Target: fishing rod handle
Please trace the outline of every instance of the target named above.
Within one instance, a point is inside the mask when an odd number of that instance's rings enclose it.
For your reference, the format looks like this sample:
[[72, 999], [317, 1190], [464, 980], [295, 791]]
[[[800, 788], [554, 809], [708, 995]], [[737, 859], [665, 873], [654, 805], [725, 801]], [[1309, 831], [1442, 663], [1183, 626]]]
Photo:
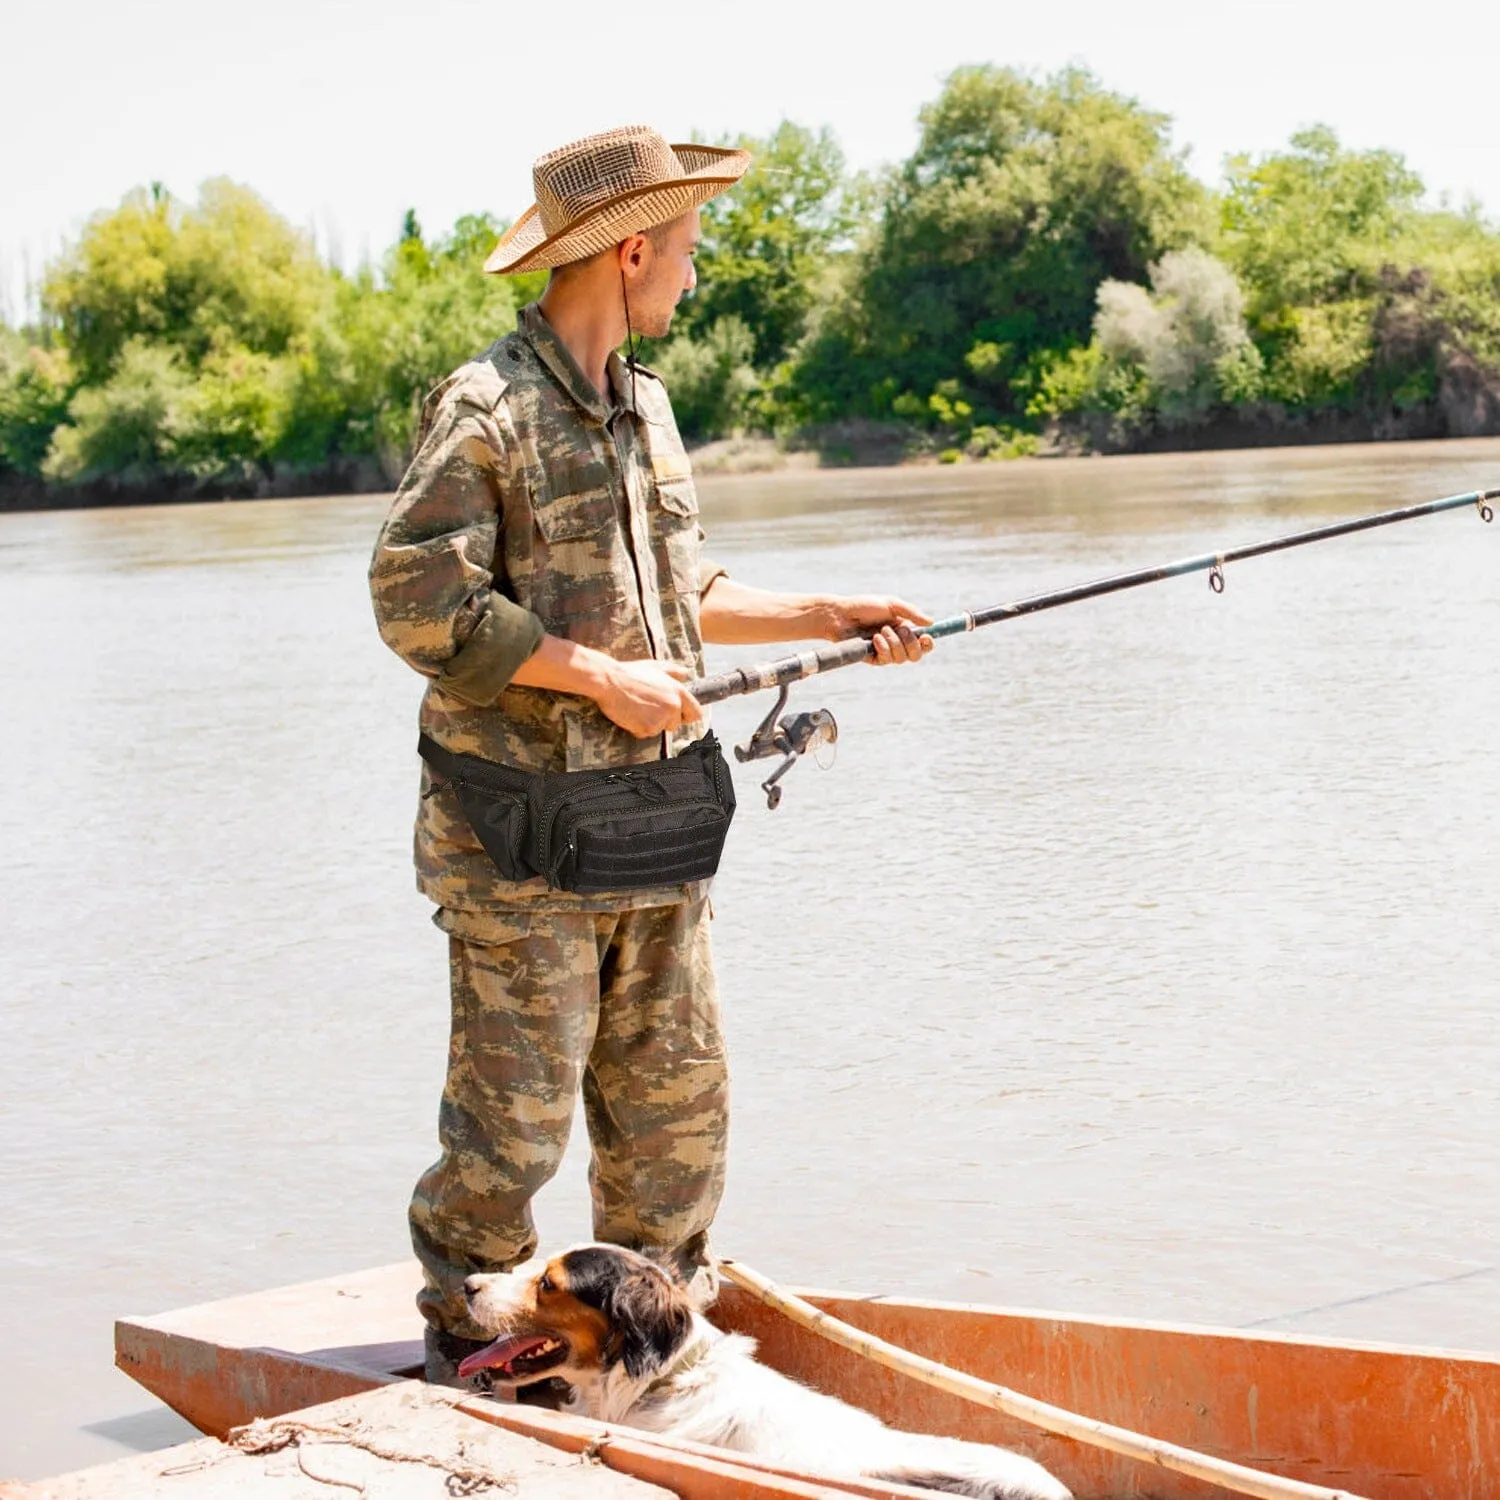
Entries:
[[827, 671], [872, 659], [874, 654], [871, 641], [861, 637], [763, 663], [759, 663], [694, 680], [686, 684], [687, 691], [701, 704], [708, 705], [733, 697], [778, 687]]

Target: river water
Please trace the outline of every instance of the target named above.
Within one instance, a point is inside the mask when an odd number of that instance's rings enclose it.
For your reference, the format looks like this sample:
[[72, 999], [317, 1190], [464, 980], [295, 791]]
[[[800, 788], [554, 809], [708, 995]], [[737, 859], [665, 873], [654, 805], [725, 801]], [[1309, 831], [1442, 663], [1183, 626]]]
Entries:
[[[948, 640], [920, 670], [852, 670], [800, 690], [800, 707], [832, 706], [844, 735], [834, 769], [797, 768], [774, 815], [740, 770], [741, 810], [716, 892], [715, 935], [736, 1085], [731, 1171], [718, 1242], [780, 1280], [999, 1303], [1484, 1349], [1500, 1349], [1500, 797], [1500, 530], [1462, 512], [1231, 568], [1222, 598], [1198, 576]], [[0, 1131], [0, 1475], [36, 1476], [184, 1437], [187, 1429], [110, 1366], [111, 1319], [402, 1258], [407, 1189], [431, 1155], [446, 1028], [445, 951], [408, 872], [418, 680], [377, 642], [363, 578], [382, 500], [338, 499], [0, 517], [0, 922]], [[714, 554], [745, 580], [786, 589], [893, 590], [942, 613], [1358, 512], [1500, 483], [1500, 441], [709, 479], [700, 484]], [[577, 1148], [538, 1209], [546, 1245], [585, 1234], [583, 1157]], [[757, 698], [716, 710], [721, 737], [740, 739], [767, 705]]]

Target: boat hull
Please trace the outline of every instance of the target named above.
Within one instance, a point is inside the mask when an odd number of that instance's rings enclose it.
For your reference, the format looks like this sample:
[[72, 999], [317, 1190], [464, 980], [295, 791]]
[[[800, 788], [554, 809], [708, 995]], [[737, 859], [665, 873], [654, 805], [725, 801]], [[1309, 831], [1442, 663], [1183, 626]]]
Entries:
[[[844, 1294], [808, 1292], [801, 1295], [836, 1317], [924, 1356], [1073, 1411], [1266, 1471], [1380, 1500], [1478, 1500], [1495, 1492], [1500, 1471], [1500, 1357]], [[421, 1326], [411, 1302], [419, 1277], [410, 1263], [145, 1318], [124, 1318], [117, 1326], [117, 1364], [203, 1431], [217, 1436], [258, 1416], [279, 1415], [410, 1375], [421, 1363]], [[1080, 1500], [1188, 1500], [1214, 1492], [1203, 1483], [1046, 1434], [881, 1368], [796, 1326], [737, 1289], [726, 1288], [713, 1313], [719, 1326], [756, 1337], [766, 1363], [906, 1428], [1000, 1443], [1036, 1458], [1068, 1483]]]

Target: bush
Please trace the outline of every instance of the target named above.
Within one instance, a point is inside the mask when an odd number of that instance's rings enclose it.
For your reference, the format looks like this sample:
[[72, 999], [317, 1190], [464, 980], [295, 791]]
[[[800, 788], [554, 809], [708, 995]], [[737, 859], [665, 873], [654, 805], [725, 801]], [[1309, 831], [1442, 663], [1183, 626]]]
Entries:
[[1020, 431], [1005, 424], [995, 425], [986, 424], [974, 427], [964, 448], [965, 454], [972, 458], [1005, 460], [1032, 455], [1040, 448], [1040, 439], [1034, 434]]
[[1334, 407], [1352, 408], [1356, 406], [1361, 378], [1370, 364], [1374, 346], [1374, 300], [1368, 298], [1286, 310], [1275, 333], [1275, 353], [1267, 371], [1265, 389], [1268, 396], [1287, 405], [1312, 410]]
[[40, 476], [55, 428], [64, 420], [75, 385], [73, 371], [65, 353], [29, 345], [19, 335], [0, 326], [0, 474], [8, 470], [28, 477]]
[[170, 437], [169, 465], [199, 480], [252, 479], [269, 468], [292, 422], [300, 369], [294, 358], [275, 358], [240, 348], [216, 353], [201, 366], [198, 375], [174, 416]]
[[1192, 248], [1168, 254], [1150, 268], [1151, 289], [1110, 280], [1100, 286], [1094, 332], [1103, 360], [1138, 366], [1145, 376], [1152, 405], [1169, 424], [1200, 420], [1216, 405], [1235, 399], [1252, 399], [1258, 392], [1259, 357], [1245, 327], [1243, 294], [1231, 270], [1204, 250]]
[[753, 334], [738, 317], [728, 316], [715, 323], [699, 338], [682, 331], [653, 350], [651, 364], [667, 386], [681, 431], [686, 439], [700, 441], [726, 436], [747, 426], [753, 417], [753, 401], [760, 384], [751, 363], [754, 346]]
[[138, 483], [174, 468], [176, 437], [192, 397], [193, 379], [175, 350], [134, 337], [118, 353], [115, 372], [104, 385], [81, 388], [70, 404], [67, 424], [57, 428], [42, 470], [46, 477], [61, 481], [88, 480], [107, 475]]

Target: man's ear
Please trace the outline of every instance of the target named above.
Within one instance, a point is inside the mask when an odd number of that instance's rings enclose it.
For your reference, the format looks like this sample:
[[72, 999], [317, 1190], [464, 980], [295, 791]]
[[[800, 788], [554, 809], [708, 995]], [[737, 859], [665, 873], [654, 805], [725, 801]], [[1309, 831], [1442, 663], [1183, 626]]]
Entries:
[[620, 1280], [611, 1293], [605, 1310], [612, 1327], [611, 1346], [632, 1378], [638, 1378], [662, 1367], [686, 1338], [691, 1328], [691, 1311], [684, 1294], [665, 1277], [641, 1269]]
[[619, 249], [620, 268], [626, 274], [638, 274], [644, 267], [646, 256], [646, 250], [649, 240], [646, 235], [637, 233], [629, 236], [621, 242]]

